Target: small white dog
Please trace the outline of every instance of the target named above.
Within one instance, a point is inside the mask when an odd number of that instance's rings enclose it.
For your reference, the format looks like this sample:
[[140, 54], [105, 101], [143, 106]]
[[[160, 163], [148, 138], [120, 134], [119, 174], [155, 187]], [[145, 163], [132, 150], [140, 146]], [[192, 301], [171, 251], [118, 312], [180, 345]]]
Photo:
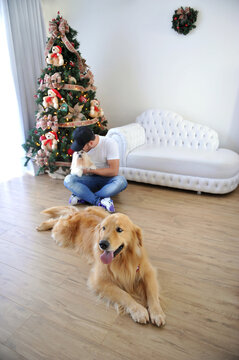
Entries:
[[96, 169], [96, 167], [87, 154], [87, 153], [82, 150], [78, 152], [74, 151], [71, 166], [71, 174], [74, 175], [81, 177], [83, 173], [83, 169]]

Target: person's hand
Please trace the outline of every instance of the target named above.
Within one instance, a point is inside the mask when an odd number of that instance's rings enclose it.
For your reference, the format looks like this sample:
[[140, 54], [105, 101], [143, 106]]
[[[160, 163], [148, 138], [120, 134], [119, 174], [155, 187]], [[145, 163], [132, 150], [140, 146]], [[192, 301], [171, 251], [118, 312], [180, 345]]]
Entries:
[[86, 175], [92, 174], [92, 169], [86, 168], [87, 169], [83, 169], [83, 174]]

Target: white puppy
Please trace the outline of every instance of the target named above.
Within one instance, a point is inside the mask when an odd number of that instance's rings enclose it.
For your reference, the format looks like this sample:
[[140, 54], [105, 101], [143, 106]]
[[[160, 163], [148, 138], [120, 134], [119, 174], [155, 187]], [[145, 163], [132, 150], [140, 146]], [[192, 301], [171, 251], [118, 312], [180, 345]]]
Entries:
[[81, 177], [83, 173], [83, 169], [96, 169], [96, 167], [87, 154], [87, 153], [82, 150], [78, 152], [74, 152], [73, 155], [71, 166], [71, 174], [74, 175]]

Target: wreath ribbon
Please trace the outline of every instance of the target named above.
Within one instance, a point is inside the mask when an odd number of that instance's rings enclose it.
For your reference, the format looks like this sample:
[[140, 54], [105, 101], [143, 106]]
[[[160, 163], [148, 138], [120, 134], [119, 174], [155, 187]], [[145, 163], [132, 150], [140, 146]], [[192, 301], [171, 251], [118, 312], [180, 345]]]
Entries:
[[190, 8], [188, 7], [184, 8], [186, 9], [180, 8], [177, 10], [177, 15], [181, 15], [179, 17], [180, 20], [187, 20], [187, 16], [190, 12]]

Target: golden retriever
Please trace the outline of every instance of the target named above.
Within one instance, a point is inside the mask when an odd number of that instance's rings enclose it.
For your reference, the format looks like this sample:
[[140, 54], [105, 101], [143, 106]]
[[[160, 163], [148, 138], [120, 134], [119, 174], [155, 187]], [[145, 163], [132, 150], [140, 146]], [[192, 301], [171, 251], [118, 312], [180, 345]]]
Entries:
[[39, 231], [52, 229], [52, 236], [58, 245], [73, 248], [78, 252], [84, 254], [92, 261], [93, 265], [88, 282], [89, 286], [101, 297], [107, 299], [119, 309], [129, 313], [134, 321], [144, 324], [150, 321], [155, 325], [160, 326], [165, 324], [165, 316], [160, 305], [159, 298], [159, 290], [155, 271], [149, 261], [142, 240], [142, 234], [141, 229], [130, 220], [128, 216], [120, 213], [109, 214], [104, 209], [95, 206], [89, 207], [82, 211], [80, 211], [71, 206], [60, 206], [47, 209], [41, 212], [50, 216], [50, 219], [42, 223], [37, 229]]

